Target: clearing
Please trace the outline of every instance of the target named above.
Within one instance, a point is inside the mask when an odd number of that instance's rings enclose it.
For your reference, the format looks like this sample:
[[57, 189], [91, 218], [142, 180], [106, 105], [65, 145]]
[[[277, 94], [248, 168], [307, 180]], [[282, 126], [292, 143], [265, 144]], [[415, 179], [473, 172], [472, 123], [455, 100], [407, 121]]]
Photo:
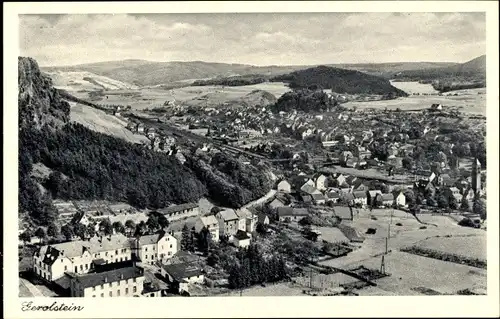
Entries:
[[462, 236], [460, 237], [440, 237], [430, 238], [417, 243], [416, 246], [422, 248], [430, 249], [441, 252], [459, 255], [470, 258], [476, 258], [482, 260], [487, 260], [486, 243], [486, 236]]

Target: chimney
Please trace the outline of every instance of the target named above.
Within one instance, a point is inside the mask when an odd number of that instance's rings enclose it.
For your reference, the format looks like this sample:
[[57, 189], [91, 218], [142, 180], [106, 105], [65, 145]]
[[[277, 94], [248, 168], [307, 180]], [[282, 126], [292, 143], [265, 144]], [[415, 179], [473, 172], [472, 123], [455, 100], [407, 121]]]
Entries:
[[108, 279], [106, 275], [104, 278], [104, 282], [107, 283], [108, 281]]
[[121, 275], [120, 273], [120, 279], [123, 280], [124, 278], [123, 272]]

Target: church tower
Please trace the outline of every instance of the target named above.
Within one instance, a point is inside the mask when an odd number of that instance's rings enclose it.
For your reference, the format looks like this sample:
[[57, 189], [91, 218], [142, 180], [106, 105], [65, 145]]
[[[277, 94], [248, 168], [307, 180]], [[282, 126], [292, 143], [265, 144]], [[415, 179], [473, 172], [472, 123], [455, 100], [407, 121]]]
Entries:
[[472, 175], [471, 173], [472, 181], [472, 191], [473, 189], [475, 195], [479, 194], [479, 192], [481, 189], [481, 164], [477, 158], [475, 158], [472, 167]]

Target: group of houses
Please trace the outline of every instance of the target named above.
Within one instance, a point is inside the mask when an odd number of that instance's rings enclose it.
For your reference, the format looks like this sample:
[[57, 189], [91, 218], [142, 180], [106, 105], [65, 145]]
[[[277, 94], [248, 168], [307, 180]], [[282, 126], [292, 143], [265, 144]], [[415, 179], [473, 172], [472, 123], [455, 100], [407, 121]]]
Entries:
[[[379, 189], [375, 189], [372, 183], [366, 181], [355, 176], [337, 174], [329, 176], [320, 173], [312, 176], [307, 174], [293, 176], [288, 179], [282, 179], [277, 183], [276, 188], [278, 192], [288, 194], [294, 194], [299, 201], [306, 204], [323, 205], [330, 203], [334, 205], [361, 206], [397, 206], [406, 207], [406, 198], [403, 192], [400, 190], [389, 191], [386, 193]], [[277, 197], [269, 204], [274, 208], [286, 205]]]

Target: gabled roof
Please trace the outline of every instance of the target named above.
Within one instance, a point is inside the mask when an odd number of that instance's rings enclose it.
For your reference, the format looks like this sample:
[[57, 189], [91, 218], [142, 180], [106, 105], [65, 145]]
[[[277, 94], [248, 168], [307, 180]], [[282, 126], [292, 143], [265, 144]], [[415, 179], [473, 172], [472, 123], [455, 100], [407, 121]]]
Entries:
[[394, 195], [392, 194], [382, 194], [381, 196], [383, 201], [387, 201], [392, 200], [390, 201], [394, 200]]
[[217, 216], [224, 220], [224, 221], [228, 221], [240, 219], [233, 209], [226, 209], [221, 211], [215, 216]]
[[366, 192], [362, 191], [355, 191], [354, 193], [353, 191], [354, 198], [366, 198], [367, 196]]
[[244, 231], [240, 230], [238, 230], [236, 234], [234, 236], [237, 240], [241, 240], [250, 239], [249, 235]]
[[310, 185], [306, 184], [301, 187], [301, 191], [302, 191], [310, 195], [311, 195], [318, 192], [319, 190], [316, 188]]
[[175, 281], [181, 282], [185, 279], [190, 277], [202, 275], [204, 273], [202, 268], [195, 263], [191, 262], [189, 263], [182, 263], [176, 264], [162, 265], [162, 267]]
[[143, 268], [135, 266], [137, 267], [132, 267], [120, 268], [109, 271], [104, 272], [81, 275], [75, 275], [73, 278], [80, 283], [83, 288], [94, 287], [107, 283], [115, 282], [123, 280], [127, 280], [131, 278], [136, 278], [144, 276], [144, 272]]
[[312, 194], [311, 196], [313, 200], [324, 200], [325, 198], [326, 197], [322, 194]]
[[200, 219], [202, 224], [207, 227], [214, 224], [218, 225], [218, 222], [214, 215], [209, 215], [207, 216], [201, 216]]
[[278, 206], [277, 211], [278, 216], [282, 217], [285, 216], [306, 216], [309, 214], [307, 209], [301, 208], [283, 207], [279, 207]]
[[198, 204], [194, 203], [185, 203], [183, 204], [172, 206], [159, 210], [159, 212], [165, 215], [169, 215], [174, 213], [179, 212], [190, 209], [197, 208], [198, 206]]

